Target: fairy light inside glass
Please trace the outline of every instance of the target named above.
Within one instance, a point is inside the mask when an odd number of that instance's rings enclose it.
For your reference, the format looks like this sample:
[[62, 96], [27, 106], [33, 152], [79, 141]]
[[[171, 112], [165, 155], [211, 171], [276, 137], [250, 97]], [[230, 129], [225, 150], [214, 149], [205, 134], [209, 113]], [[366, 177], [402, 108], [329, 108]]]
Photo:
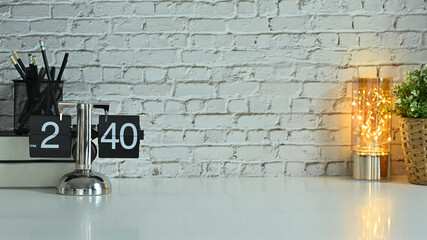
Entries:
[[360, 77], [353, 80], [352, 116], [352, 146], [354, 153], [362, 155], [382, 155], [390, 153], [391, 131], [391, 113], [387, 112], [387, 107], [391, 106], [391, 78], [371, 77]]

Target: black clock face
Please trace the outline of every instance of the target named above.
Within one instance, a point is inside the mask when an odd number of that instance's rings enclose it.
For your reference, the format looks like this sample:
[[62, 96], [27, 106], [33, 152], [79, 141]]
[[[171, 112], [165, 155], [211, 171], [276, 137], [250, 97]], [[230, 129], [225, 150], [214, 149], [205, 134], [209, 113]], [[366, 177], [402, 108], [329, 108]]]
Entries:
[[30, 119], [29, 124], [29, 132], [30, 136], [29, 139], [30, 157], [70, 157], [71, 153], [71, 116], [63, 116], [62, 121], [60, 120], [59, 116], [36, 116], [32, 115]]
[[112, 115], [105, 116], [100, 114], [99, 118], [98, 133], [99, 155], [100, 158], [138, 158], [139, 154], [140, 138], [142, 138], [140, 131], [139, 116], [133, 115], [124, 116]]

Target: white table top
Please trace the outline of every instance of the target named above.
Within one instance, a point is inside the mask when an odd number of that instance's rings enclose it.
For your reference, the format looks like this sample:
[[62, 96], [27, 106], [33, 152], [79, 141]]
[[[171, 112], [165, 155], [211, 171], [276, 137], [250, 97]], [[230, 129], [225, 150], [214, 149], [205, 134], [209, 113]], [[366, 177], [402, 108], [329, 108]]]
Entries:
[[0, 189], [0, 239], [183, 239], [425, 239], [427, 235], [427, 186], [408, 185], [406, 177], [398, 177], [389, 182], [376, 182], [358, 181], [342, 177], [294, 178], [281, 178], [177, 179], [112, 179], [113, 191], [111, 195], [96, 197], [74, 197], [57, 195], [53, 188], [42, 188]]

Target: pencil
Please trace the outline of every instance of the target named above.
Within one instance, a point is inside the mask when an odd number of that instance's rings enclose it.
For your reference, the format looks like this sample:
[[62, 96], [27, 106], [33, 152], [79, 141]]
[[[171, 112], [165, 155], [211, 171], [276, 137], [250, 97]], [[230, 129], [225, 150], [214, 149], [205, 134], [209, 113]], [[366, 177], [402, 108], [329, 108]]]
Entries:
[[38, 78], [38, 71], [37, 60], [36, 56], [33, 56], [32, 61], [33, 59], [33, 76], [35, 81], [36, 81], [40, 80]]
[[51, 67], [51, 72], [50, 73], [53, 80], [55, 79], [55, 73], [56, 67], [54, 66]]
[[29, 70], [29, 76], [28, 74], [29, 79], [27, 80], [32, 80], [34, 79], [33, 74], [33, 66], [34, 66], [33, 62], [33, 58], [31, 53], [28, 54]]
[[40, 72], [39, 70], [38, 78], [39, 80], [43, 80], [46, 73], [45, 69], [43, 68], [45, 67], [41, 67]]
[[44, 41], [42, 40], [38, 41], [40, 42], [40, 46], [41, 50], [44, 63], [47, 74], [48, 72], [47, 76], [49, 81], [52, 81], [51, 75], [49, 73], [49, 66], [46, 54], [45, 49]]
[[15, 67], [18, 72], [22, 78], [24, 81], [25, 79], [25, 75], [23, 71], [19, 66], [17, 62], [13, 56], [10, 56], [10, 59], [12, 63]]
[[58, 76], [56, 80], [57, 81], [61, 81], [62, 76], [68, 60], [69, 53], [65, 53], [61, 66]]
[[19, 64], [22, 70], [26, 69], [25, 68], [25, 66], [19, 56], [16, 51], [12, 51], [13, 54], [15, 58]]

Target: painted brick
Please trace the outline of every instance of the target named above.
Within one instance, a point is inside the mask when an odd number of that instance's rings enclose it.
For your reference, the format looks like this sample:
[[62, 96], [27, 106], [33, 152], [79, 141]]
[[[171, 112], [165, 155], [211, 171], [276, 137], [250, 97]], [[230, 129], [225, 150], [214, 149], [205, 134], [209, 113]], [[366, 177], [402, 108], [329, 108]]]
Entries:
[[286, 96], [293, 95], [297, 95], [300, 89], [300, 84], [296, 83], [271, 83], [267, 82], [265, 83], [261, 83], [261, 85], [260, 90], [262, 94], [269, 95], [275, 95], [273, 96], [282, 95], [288, 95]]
[[166, 50], [159, 50], [143, 51], [141, 55], [141, 53], [134, 53], [134, 55], [137, 59], [133, 62], [134, 64], [139, 62], [147, 64], [171, 64], [175, 62], [177, 57], [176, 54], [176, 50], [164, 49]]
[[242, 147], [237, 147], [236, 154], [237, 159], [243, 160], [246, 161], [259, 161], [266, 160], [271, 161], [274, 157], [274, 151], [271, 147], [259, 146], [240, 146]]
[[160, 18], [147, 18], [149, 19], [145, 19], [145, 30], [152, 32], [166, 31], [180, 31], [184, 30], [185, 24], [185, 19], [180, 19]]
[[163, 138], [162, 142], [165, 143], [181, 143], [183, 139], [183, 132], [179, 130], [168, 130], [170, 131], [165, 131], [163, 134]]
[[64, 4], [57, 4], [53, 5], [52, 10], [52, 14], [54, 18], [75, 17], [88, 17], [93, 10], [93, 6], [89, 3], [85, 3], [81, 2], [82, 3]]
[[185, 107], [184, 103], [175, 101], [169, 101], [167, 102], [166, 102], [164, 111], [167, 113], [184, 113], [185, 111]]
[[195, 149], [195, 157], [196, 161], [199, 160], [223, 160], [230, 159], [233, 155], [233, 149], [230, 147], [216, 147], [210, 146], [212, 147], [200, 147]]
[[157, 85], [155, 84], [147, 84], [143, 85], [138, 85], [133, 87], [133, 93], [138, 97], [157, 96], [168, 96], [171, 94], [172, 86], [168, 84]]
[[333, 48], [338, 46], [339, 42], [339, 35], [334, 33], [323, 33], [325, 34], [320, 34], [317, 39], [319, 40], [321, 44], [319, 44], [323, 47]]
[[241, 176], [246, 177], [253, 177], [262, 175], [262, 169], [263, 169], [261, 164], [245, 164], [243, 167], [241, 174]]
[[199, 115], [195, 117], [195, 127], [200, 128], [222, 128], [231, 127], [233, 123], [233, 119], [232, 116], [228, 115]]
[[228, 63], [229, 64], [240, 64], [242, 60], [243, 59], [244, 59], [249, 62], [265, 61], [265, 54], [261, 52], [257, 51], [249, 50], [234, 50], [232, 51], [228, 51], [224, 53], [223, 58], [224, 62]]
[[279, 6], [278, 4], [279, 10], [279, 14], [282, 15], [297, 15], [299, 11], [299, 9], [298, 2], [296, 2], [292, 0], [281, 0], [283, 1], [279, 1]]
[[232, 17], [234, 14], [234, 8], [235, 4], [232, 2], [219, 2], [214, 4], [206, 3], [196, 3], [194, 7], [195, 9], [195, 15], [198, 16], [204, 16], [202, 17], [208, 16], [212, 16], [216, 18], [225, 17], [223, 18]]
[[200, 100], [190, 100], [186, 102], [186, 111], [192, 113], [198, 113], [203, 111], [204, 109], [204, 101]]
[[238, 2], [237, 8], [237, 12], [238, 16], [242, 16], [240, 17], [246, 16], [244, 17], [250, 16], [254, 16], [255, 14], [255, 7], [256, 7], [255, 3], [251, 2]]
[[281, 129], [270, 130], [270, 141], [272, 142], [279, 143], [283, 143], [287, 141], [289, 132], [285, 130]]
[[393, 27], [394, 18], [393, 17], [385, 16], [372, 16], [368, 17], [364, 16], [359, 16], [361, 17], [354, 17], [354, 29], [359, 30], [369, 30], [382, 31], [390, 29]]
[[357, 48], [359, 45], [359, 39], [357, 35], [358, 34], [352, 33], [340, 33], [339, 38], [339, 42], [341, 47], [346, 47]]
[[235, 142], [237, 143], [245, 141], [245, 133], [242, 131], [236, 130], [232, 130], [227, 134], [226, 139], [227, 142]]
[[206, 108], [205, 111], [209, 113], [221, 113], [225, 112], [226, 103], [224, 99], [215, 99], [213, 100], [207, 100], [205, 104], [206, 104]]
[[410, 15], [406, 16], [402, 16], [398, 18], [396, 28], [399, 29], [417, 29], [422, 30], [427, 28], [427, 16], [425, 15]]
[[144, 76], [145, 81], [150, 82], [159, 82], [163, 80], [165, 76], [166, 72], [165, 70], [158, 68], [145, 68], [144, 73], [145, 73]]
[[26, 19], [33, 18], [43, 18], [50, 17], [50, 9], [49, 5], [39, 4], [35, 4], [27, 5], [21, 4], [23, 5], [16, 5], [12, 6], [12, 10], [11, 10], [13, 18], [22, 18]]
[[153, 160], [160, 162], [164, 161], [181, 160], [188, 160], [191, 158], [190, 151], [187, 147], [161, 147], [159, 148], [153, 148], [150, 153], [150, 155], [154, 158]]
[[325, 175], [325, 170], [326, 164], [322, 163], [307, 163], [306, 165], [306, 169], [305, 169], [307, 177], [308, 176], [321, 176]]
[[271, 100], [270, 112], [277, 113], [289, 113], [290, 111], [290, 102], [289, 97], [281, 96], [277, 97], [272, 97]]
[[277, 122], [277, 120], [276, 116], [272, 115], [251, 115], [247, 116], [240, 116], [238, 119], [238, 125], [239, 127], [257, 129], [268, 128], [276, 126]]
[[185, 134], [185, 142], [191, 144], [199, 144], [204, 142], [204, 138], [205, 134], [203, 132], [199, 131], [186, 131]]
[[159, 15], [171, 15], [173, 14], [175, 10], [176, 4], [172, 2], [157, 2], [159, 3], [155, 3], [155, 13]]
[[366, 0], [363, 5], [365, 10], [375, 12], [381, 11], [383, 8], [383, 4], [381, 0]]
[[175, 95], [178, 96], [184, 97], [193, 96], [212, 96], [214, 93], [214, 87], [211, 85], [203, 83], [197, 83], [192, 84], [179, 84], [176, 86]]
[[133, 5], [134, 11], [135, 9], [135, 14], [140, 15], [153, 15], [154, 13], [154, 3], [152, 2], [134, 2]]
[[261, 19], [234, 19], [229, 21], [228, 23], [229, 29], [233, 32], [264, 32], [268, 30], [268, 23], [267, 19], [263, 18], [259, 18]]
[[303, 176], [306, 174], [305, 171], [304, 163], [300, 162], [289, 162], [286, 164], [285, 173], [288, 176]]
[[321, 149], [321, 159], [325, 161], [349, 161], [351, 158], [351, 146], [323, 146]]
[[155, 118], [154, 124], [158, 127], [168, 129], [177, 129], [190, 128], [192, 124], [192, 118], [188, 117], [189, 116], [175, 115], [169, 114], [167, 115], [162, 115]]
[[194, 12], [194, 4], [191, 2], [179, 2], [181, 3], [177, 3], [175, 7], [175, 15], [185, 15], [183, 16], [192, 15]]
[[214, 62], [220, 58], [220, 56], [219, 54], [215, 52], [197, 51], [186, 51], [182, 53], [182, 58], [183, 62], [190, 63], [209, 63]]
[[310, 22], [309, 18], [304, 16], [300, 16], [302, 17], [280, 17], [274, 18], [270, 20], [270, 25], [269, 25], [272, 31], [294, 30], [304, 30], [309, 28]]
[[129, 14], [133, 11], [132, 10], [129, 5], [124, 2], [94, 2], [93, 7], [93, 13], [92, 13], [94, 16], [105, 17], [119, 16], [125, 14]]
[[12, 90], [12, 85], [0, 85], [0, 99], [2, 99], [6, 100], [11, 99], [13, 91]]
[[29, 23], [24, 21], [11, 21], [7, 20], [0, 23], [0, 34], [9, 34], [20, 33], [24, 32], [25, 33], [29, 31]]
[[189, 22], [188, 26], [188, 30], [191, 32], [224, 32], [226, 29], [226, 25], [224, 20], [216, 20], [198, 19], [194, 19]]
[[[209, 72], [208, 68], [202, 67], [175, 67], [173, 68], [169, 68], [168, 71], [167, 78], [172, 80], [181, 81], [185, 81], [204, 80], [208, 80], [209, 78]], [[158, 71], [152, 73], [153, 77], [155, 76], [153, 75], [159, 75], [163, 76], [163, 73], [159, 73], [160, 70], [156, 70]]]
[[248, 95], [256, 91], [258, 84], [255, 82], [237, 82], [233, 83], [224, 83], [219, 85], [219, 95], [224, 96], [243, 96]]
[[267, 132], [263, 130], [251, 130], [247, 132], [247, 142], [254, 143], [266, 143], [270, 142], [268, 140]]
[[[208, 144], [217, 143], [221, 143], [225, 142], [226, 132], [226, 130], [207, 130], [205, 133], [204, 142]], [[223, 127], [222, 129], [224, 129]]]
[[109, 29], [109, 25], [108, 21], [104, 20], [76, 20], [73, 24], [72, 32], [75, 33], [98, 34], [102, 34], [108, 31]]
[[317, 126], [317, 117], [314, 115], [297, 115], [295, 114], [291, 116], [287, 115], [281, 117], [280, 121], [280, 125], [283, 127], [288, 128], [313, 128]]
[[326, 169], [326, 175], [331, 176], [338, 176], [347, 175], [348, 173], [348, 167], [346, 162], [331, 162], [333, 163], [328, 163]]
[[143, 28], [143, 23], [144, 23], [142, 19], [114, 19], [112, 20], [113, 30], [114, 32], [119, 33], [139, 32], [141, 32]]
[[199, 35], [199, 34], [194, 36], [194, 43], [197, 47], [206, 48], [227, 48], [232, 46], [233, 39], [233, 35]]
[[317, 16], [319, 17], [315, 17], [312, 23], [312, 27], [315, 29], [320, 30], [351, 30], [352, 28], [352, 18], [349, 16]]
[[305, 84], [304, 85], [303, 96], [307, 97], [320, 98], [340, 98], [344, 96], [345, 94], [346, 86], [342, 84], [334, 83], [307, 83]]
[[253, 97], [249, 99], [249, 112], [255, 112], [253, 113], [259, 112], [257, 113], [267, 112], [269, 108], [270, 104], [270, 102], [268, 98], [262, 97]]
[[159, 101], [147, 101], [143, 103], [143, 106], [144, 112], [149, 113], [158, 113], [163, 112], [163, 103]]
[[322, 122], [324, 127], [331, 129], [341, 129], [345, 128], [350, 127], [351, 119], [351, 115], [349, 114], [335, 114], [331, 115], [324, 115], [322, 118]]
[[229, 104], [228, 105], [228, 111], [233, 112], [248, 112], [248, 106], [245, 100], [230, 100]]
[[271, 177], [277, 177], [284, 176], [285, 167], [285, 163], [283, 162], [269, 162], [264, 164], [264, 176]]
[[130, 87], [129, 85], [125, 85], [107, 84], [103, 84], [94, 89], [94, 95], [110, 95], [119, 96], [124, 92], [130, 92]]
[[120, 176], [123, 177], [138, 177], [140, 176], [149, 177], [158, 175], [159, 171], [158, 167], [157, 167], [150, 162], [146, 161], [134, 160], [126, 160], [119, 166], [120, 172]]
[[32, 22], [31, 21], [30, 27], [31, 31], [36, 32], [68, 32], [68, 23], [61, 20], [45, 19], [47, 20], [40, 20]]

